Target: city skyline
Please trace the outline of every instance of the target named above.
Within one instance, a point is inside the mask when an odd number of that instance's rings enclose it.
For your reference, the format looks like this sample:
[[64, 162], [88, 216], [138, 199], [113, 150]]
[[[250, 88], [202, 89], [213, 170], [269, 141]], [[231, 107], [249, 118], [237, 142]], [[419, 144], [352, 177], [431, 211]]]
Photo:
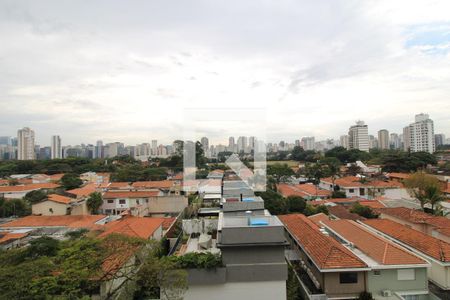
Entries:
[[[357, 119], [365, 120], [371, 134], [376, 135], [378, 129], [387, 128], [391, 132], [401, 133], [403, 124], [409, 124], [411, 116], [421, 112], [427, 112], [436, 123], [435, 131], [450, 135], [449, 102], [450, 63], [449, 52], [450, 5], [448, 1], [434, 1], [432, 5], [422, 1], [375, 1], [346, 4], [323, 2], [295, 1], [215, 4], [196, 1], [178, 4], [175, 9], [170, 3], [121, 3], [99, 2], [85, 6], [77, 2], [45, 2], [3, 1], [0, 5], [0, 29], [3, 43], [0, 53], [0, 69], [8, 71], [0, 73], [1, 135], [9, 135], [25, 125], [37, 131], [37, 143], [46, 143], [52, 135], [61, 134], [69, 145], [80, 143], [87, 138], [93, 142], [99, 139], [136, 144], [150, 139], [173, 140], [187, 126], [182, 121], [183, 110], [191, 107], [222, 108], [260, 107], [267, 111], [267, 140], [293, 140], [302, 136], [314, 136], [318, 139], [338, 137]], [[236, 124], [225, 128], [212, 124], [198, 133], [212, 139], [240, 133], [245, 124]]]

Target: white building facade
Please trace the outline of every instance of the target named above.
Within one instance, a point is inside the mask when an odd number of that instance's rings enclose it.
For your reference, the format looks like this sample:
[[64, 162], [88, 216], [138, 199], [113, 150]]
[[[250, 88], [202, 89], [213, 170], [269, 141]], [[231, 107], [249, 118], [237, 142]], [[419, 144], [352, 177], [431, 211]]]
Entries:
[[18, 160], [32, 160], [36, 158], [35, 151], [35, 135], [34, 131], [27, 127], [24, 128], [19, 130], [18, 131]]

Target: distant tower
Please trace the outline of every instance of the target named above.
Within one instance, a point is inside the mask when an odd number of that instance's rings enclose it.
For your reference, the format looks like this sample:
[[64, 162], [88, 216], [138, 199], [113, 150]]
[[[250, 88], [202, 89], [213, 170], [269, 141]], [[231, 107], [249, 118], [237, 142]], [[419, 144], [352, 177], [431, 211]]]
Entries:
[[434, 126], [433, 121], [430, 119], [428, 114], [421, 113], [415, 116], [415, 122], [409, 125], [410, 141], [410, 146], [411, 152], [424, 152], [435, 153], [435, 147]]
[[51, 159], [60, 159], [62, 158], [62, 154], [61, 139], [59, 135], [53, 135], [51, 139]]
[[369, 145], [368, 126], [362, 121], [358, 121], [355, 123], [357, 124], [350, 127], [348, 137], [349, 135], [349, 149], [357, 149], [359, 150], [368, 152], [369, 150]]
[[389, 149], [389, 131], [385, 129], [383, 129], [378, 131], [378, 148], [381, 149]]
[[17, 136], [18, 144], [18, 160], [32, 160], [36, 158], [35, 151], [35, 135], [34, 131], [27, 127], [23, 127], [25, 128], [18, 130], [18, 138]]

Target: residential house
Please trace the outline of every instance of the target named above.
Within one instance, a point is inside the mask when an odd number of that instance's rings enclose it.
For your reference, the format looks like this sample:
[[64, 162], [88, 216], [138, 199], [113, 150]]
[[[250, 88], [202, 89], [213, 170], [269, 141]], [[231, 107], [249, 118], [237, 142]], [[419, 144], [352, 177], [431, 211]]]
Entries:
[[282, 183], [277, 185], [277, 191], [285, 197], [292, 196], [298, 196], [304, 198], [305, 200], [324, 199], [331, 197], [332, 191], [324, 189], [322, 189], [315, 185], [307, 183], [305, 184], [300, 184], [294, 185], [286, 184]]
[[358, 298], [359, 294], [366, 290], [366, 283], [365, 274], [369, 269], [367, 264], [360, 258], [343, 245], [323, 232], [319, 226], [302, 214], [279, 215], [280, 220], [284, 223], [287, 238], [290, 243], [291, 253], [289, 257], [300, 280], [303, 299], [351, 299]]
[[450, 290], [450, 243], [443, 241], [421, 232], [387, 219], [372, 219], [363, 221], [364, 225], [385, 237], [397, 243], [413, 252], [429, 262], [431, 266], [428, 272], [429, 280], [444, 290]]
[[100, 232], [98, 236], [99, 238], [105, 237], [111, 234], [118, 234], [145, 239], [154, 239], [158, 241], [162, 239], [163, 235], [163, 226], [165, 219], [163, 218], [137, 217], [126, 215], [121, 218], [117, 220], [96, 227]]
[[103, 204], [101, 208], [104, 213], [108, 215], [117, 215], [122, 213], [128, 210], [136, 210], [138, 215], [145, 215], [145, 208], [149, 202], [149, 197], [156, 197], [164, 195], [161, 191], [157, 190], [151, 191], [112, 191], [106, 192], [103, 196]]
[[64, 215], [86, 215], [90, 214], [88, 208], [84, 199], [80, 200], [56, 194], [49, 194], [46, 199], [38, 203], [32, 204], [32, 214], [35, 215], [51, 216]]
[[0, 186], [0, 196], [2, 196], [6, 199], [17, 199], [22, 198], [28, 193], [32, 191], [39, 190], [51, 190], [60, 187], [58, 184], [50, 183], [33, 183], [25, 185], [7, 186]]
[[421, 232], [432, 236], [450, 243], [450, 219], [443, 217], [431, 215], [419, 210], [412, 209], [404, 207], [391, 207], [377, 210], [380, 218], [384, 219], [388, 219], [406, 226]]
[[330, 191], [337, 190], [345, 192], [347, 198], [355, 197], [359, 197], [368, 199], [372, 199], [378, 196], [385, 196], [392, 199], [403, 198], [411, 198], [402, 183], [391, 181], [374, 180], [363, 177], [351, 176], [345, 176], [347, 177], [336, 178], [333, 182], [333, 178], [324, 178], [320, 180], [319, 187]]
[[362, 225], [350, 220], [331, 220], [322, 222], [326, 230], [329, 234], [362, 260], [368, 265], [370, 269], [365, 275], [366, 291], [372, 294], [375, 299], [388, 299], [394, 295], [401, 299], [419, 299], [429, 294], [428, 285], [427, 269], [430, 265], [429, 263], [412, 252], [399, 245], [368, 230]]
[[24, 232], [18, 231], [19, 232], [0, 231], [0, 249], [6, 250], [23, 246], [26, 242], [24, 240], [28, 237], [29, 233], [28, 232]]
[[181, 185], [177, 184], [177, 182], [176, 181], [166, 180], [162, 180], [160, 181], [138, 181], [133, 183], [132, 186], [135, 190], [144, 191], [148, 191], [158, 189], [162, 191], [165, 195], [180, 195], [181, 191]]

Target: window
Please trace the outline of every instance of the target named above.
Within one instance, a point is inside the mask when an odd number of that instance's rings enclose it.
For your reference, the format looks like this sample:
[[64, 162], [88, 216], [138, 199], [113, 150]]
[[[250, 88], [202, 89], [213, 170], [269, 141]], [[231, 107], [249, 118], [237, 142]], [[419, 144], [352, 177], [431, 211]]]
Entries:
[[349, 189], [350, 194], [351, 193], [354, 193], [354, 189]]
[[138, 205], [140, 204], [138, 198], [136, 201], [137, 206]]
[[144, 200], [147, 202], [145, 203], [149, 203], [149, 199]]
[[346, 284], [357, 283], [358, 281], [358, 274], [355, 272], [346, 272], [344, 273], [339, 273], [339, 279], [341, 284]]
[[114, 203], [114, 200], [107, 200], [107, 203], [111, 204]]
[[359, 191], [360, 191], [360, 195], [363, 196], [365, 195], [365, 189], [364, 188], [360, 188]]
[[119, 204], [126, 204], [126, 200], [124, 199], [120, 199], [119, 202]]
[[379, 276], [381, 274], [380, 270], [374, 270], [374, 275]]
[[413, 269], [400, 269], [398, 270], [397, 271], [397, 276], [398, 280], [415, 280], [415, 270]]

